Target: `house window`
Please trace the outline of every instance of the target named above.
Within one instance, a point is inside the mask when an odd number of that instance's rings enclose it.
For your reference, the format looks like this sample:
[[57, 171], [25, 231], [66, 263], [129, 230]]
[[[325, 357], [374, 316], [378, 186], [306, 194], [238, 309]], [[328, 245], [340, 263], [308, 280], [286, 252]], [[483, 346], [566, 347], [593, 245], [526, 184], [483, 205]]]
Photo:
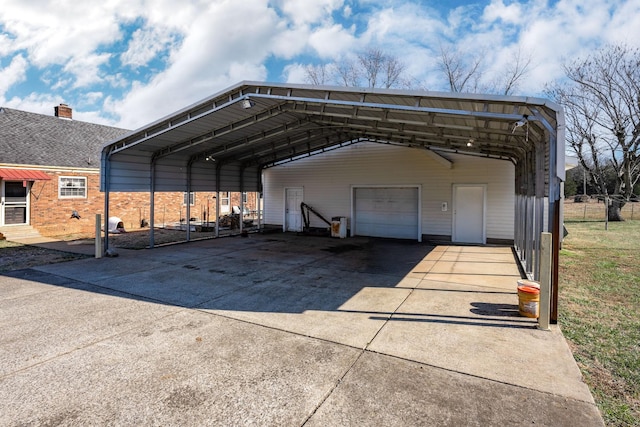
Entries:
[[70, 177], [60, 176], [58, 188], [59, 188], [59, 198], [87, 198], [87, 177]]
[[183, 195], [183, 205], [186, 205], [187, 203], [187, 196], [188, 198], [189, 205], [194, 206], [195, 198], [195, 193], [193, 192], [189, 192], [191, 193], [184, 192]]
[[228, 213], [230, 210], [229, 206], [230, 204], [230, 193], [228, 192], [221, 192], [220, 194], [220, 198], [221, 212], [224, 213]]

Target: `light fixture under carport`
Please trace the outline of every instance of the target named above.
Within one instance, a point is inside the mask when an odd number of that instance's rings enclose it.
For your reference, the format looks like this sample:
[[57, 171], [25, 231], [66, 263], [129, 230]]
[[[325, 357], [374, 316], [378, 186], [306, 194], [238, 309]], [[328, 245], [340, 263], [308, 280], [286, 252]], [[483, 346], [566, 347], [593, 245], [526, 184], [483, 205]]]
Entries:
[[253, 100], [246, 98], [247, 99], [243, 99], [240, 104], [243, 109], [248, 109], [253, 107], [254, 105], [255, 107], [255, 103]]

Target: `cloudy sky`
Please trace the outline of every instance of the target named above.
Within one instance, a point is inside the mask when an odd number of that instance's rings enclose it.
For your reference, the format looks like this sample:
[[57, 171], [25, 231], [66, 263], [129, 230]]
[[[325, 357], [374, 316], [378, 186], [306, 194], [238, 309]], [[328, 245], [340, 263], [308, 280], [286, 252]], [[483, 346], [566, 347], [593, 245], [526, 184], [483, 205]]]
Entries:
[[528, 72], [515, 94], [540, 96], [546, 82], [562, 77], [562, 62], [582, 57], [607, 44], [625, 43], [631, 46], [640, 44], [640, 0], [536, 0], [524, 1], [496, 0], [473, 1], [307, 0], [127, 0], [91, 1], [59, 0], [2, 0], [0, 11], [0, 106], [53, 115], [53, 106], [67, 102], [74, 110], [74, 119], [135, 129], [243, 80], [304, 83], [306, 65], [344, 61], [356, 52], [374, 47], [397, 56], [415, 87], [435, 91], [449, 90], [438, 64], [442, 49], [472, 57], [481, 52], [486, 83], [511, 66], [519, 53], [530, 60]]

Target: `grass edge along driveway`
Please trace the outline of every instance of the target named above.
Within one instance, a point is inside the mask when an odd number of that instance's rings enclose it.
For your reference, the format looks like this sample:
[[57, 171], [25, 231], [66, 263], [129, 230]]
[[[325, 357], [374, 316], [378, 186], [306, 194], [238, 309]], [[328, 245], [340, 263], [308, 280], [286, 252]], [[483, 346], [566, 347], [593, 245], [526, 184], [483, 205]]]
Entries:
[[585, 379], [608, 426], [640, 426], [640, 247], [640, 221], [610, 222], [607, 231], [603, 222], [575, 222], [567, 221], [565, 225], [570, 234], [565, 238], [560, 255], [559, 322]]

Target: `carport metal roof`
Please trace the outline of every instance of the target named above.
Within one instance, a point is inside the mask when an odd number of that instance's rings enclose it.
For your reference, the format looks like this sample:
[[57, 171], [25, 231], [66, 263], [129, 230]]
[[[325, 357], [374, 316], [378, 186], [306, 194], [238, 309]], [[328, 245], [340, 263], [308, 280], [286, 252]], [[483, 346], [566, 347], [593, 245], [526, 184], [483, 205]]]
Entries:
[[[548, 145], [551, 138], [558, 141], [558, 107], [546, 100], [534, 98], [370, 89], [243, 82], [148, 125], [103, 146], [102, 190], [106, 189], [107, 171], [109, 191], [149, 191], [153, 167], [161, 169], [165, 175], [170, 173], [171, 179], [157, 179], [154, 191], [184, 191], [188, 166], [191, 170], [192, 191], [260, 191], [259, 170], [278, 164], [366, 140], [438, 151], [450, 151], [511, 160], [516, 164], [521, 163], [537, 144]], [[564, 179], [564, 161], [551, 165], [547, 160], [545, 168], [563, 166], [552, 173]], [[564, 147], [555, 147], [550, 147], [560, 156], [564, 156]], [[217, 180], [214, 171], [222, 168], [222, 176]], [[525, 126], [515, 127], [517, 122], [525, 122]]]
[[557, 258], [560, 217], [558, 200], [565, 171], [564, 156], [564, 118], [560, 106], [539, 98], [390, 90], [247, 82], [242, 82], [104, 145], [102, 154], [101, 189], [106, 192], [105, 211], [108, 217], [108, 192], [147, 191], [151, 193], [169, 191], [261, 191], [261, 170], [280, 164], [363, 141], [370, 141], [429, 150], [435, 153], [450, 152], [512, 161], [516, 170], [516, 219], [515, 244], [526, 270], [535, 278], [539, 273], [539, 232], [552, 231], [555, 237], [555, 284], [557, 284]]

